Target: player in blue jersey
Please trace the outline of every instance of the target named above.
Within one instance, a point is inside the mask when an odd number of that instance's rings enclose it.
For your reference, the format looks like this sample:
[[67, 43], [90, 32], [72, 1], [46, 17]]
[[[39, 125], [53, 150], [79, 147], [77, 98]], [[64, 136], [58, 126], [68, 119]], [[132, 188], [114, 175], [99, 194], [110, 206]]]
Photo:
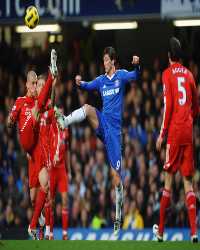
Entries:
[[102, 141], [106, 149], [107, 155], [112, 170], [112, 176], [114, 180], [116, 196], [116, 216], [114, 226], [114, 233], [119, 233], [121, 222], [121, 213], [123, 201], [122, 169], [122, 136], [121, 131], [122, 121], [123, 101], [125, 85], [132, 80], [137, 80], [139, 76], [139, 57], [133, 55], [133, 63], [135, 70], [129, 72], [125, 70], [116, 70], [115, 66], [116, 58], [116, 53], [114, 48], [110, 47], [106, 47], [103, 54], [103, 59], [105, 71], [105, 75], [101, 75], [91, 82], [85, 82], [81, 80], [81, 76], [75, 76], [76, 84], [82, 89], [90, 91], [91, 90], [97, 90], [101, 95], [103, 102], [103, 108], [101, 112], [95, 108], [87, 104], [80, 108], [74, 111], [69, 116], [62, 116], [58, 117], [61, 127], [68, 127], [70, 124], [83, 121], [86, 117], [93, 128], [94, 128], [97, 135]]

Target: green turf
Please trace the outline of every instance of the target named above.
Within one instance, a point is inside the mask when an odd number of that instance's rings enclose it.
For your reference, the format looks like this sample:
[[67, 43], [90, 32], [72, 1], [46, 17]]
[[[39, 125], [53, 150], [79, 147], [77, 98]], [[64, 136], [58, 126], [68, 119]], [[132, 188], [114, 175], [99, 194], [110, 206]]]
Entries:
[[150, 242], [124, 241], [68, 241], [39, 241], [17, 240], [19, 241], [13, 240], [7, 241], [0, 241], [0, 250], [36, 250], [40, 249], [45, 250], [98, 250], [153, 250], [195, 250], [197, 249], [200, 250], [200, 244], [193, 244], [189, 242], [165, 242], [161, 243], [149, 241]]

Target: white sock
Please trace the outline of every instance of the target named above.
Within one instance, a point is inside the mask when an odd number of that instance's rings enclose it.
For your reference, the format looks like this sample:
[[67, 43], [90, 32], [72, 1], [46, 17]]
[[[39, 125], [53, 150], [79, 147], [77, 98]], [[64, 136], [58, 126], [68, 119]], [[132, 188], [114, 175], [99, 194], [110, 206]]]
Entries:
[[63, 230], [62, 233], [63, 235], [67, 235], [67, 231], [65, 230]]
[[64, 119], [65, 127], [67, 127], [71, 124], [73, 123], [77, 123], [83, 121], [86, 117], [86, 113], [84, 107], [84, 106], [74, 111], [69, 115], [68, 116], [64, 116]]
[[123, 198], [123, 186], [121, 182], [120, 185], [115, 187], [116, 199], [116, 220], [117, 220], [121, 221], [122, 213], [121, 208], [122, 210]]
[[45, 235], [45, 236], [49, 236], [50, 234], [50, 226], [46, 226]]

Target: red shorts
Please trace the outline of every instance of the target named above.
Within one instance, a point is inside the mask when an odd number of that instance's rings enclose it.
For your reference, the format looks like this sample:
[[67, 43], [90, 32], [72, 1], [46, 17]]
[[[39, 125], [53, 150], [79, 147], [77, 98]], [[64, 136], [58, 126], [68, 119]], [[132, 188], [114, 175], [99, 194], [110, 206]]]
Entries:
[[167, 144], [166, 153], [166, 161], [163, 168], [164, 168], [164, 170], [170, 173], [174, 174], [179, 170], [182, 176], [193, 176], [195, 171], [194, 165], [193, 148], [193, 144], [183, 145]]
[[37, 142], [38, 137], [37, 124], [31, 116], [30, 119], [27, 120], [24, 126], [20, 129], [20, 134], [19, 132], [20, 137], [20, 141], [21, 145], [26, 152], [31, 152], [34, 147], [36, 142]]
[[41, 145], [37, 144], [32, 151], [31, 155], [30, 155], [31, 157], [28, 162], [29, 180], [29, 187], [31, 188], [35, 187], [39, 187], [40, 186], [39, 181], [39, 175], [40, 171], [44, 165], [43, 162], [43, 157], [41, 153], [40, 146]]
[[63, 165], [56, 167], [52, 167], [50, 171], [50, 193], [52, 198], [54, 198], [56, 193], [56, 189], [58, 188], [58, 190], [60, 193], [67, 192], [68, 190], [68, 182], [67, 173], [65, 168], [65, 164], [61, 164]]

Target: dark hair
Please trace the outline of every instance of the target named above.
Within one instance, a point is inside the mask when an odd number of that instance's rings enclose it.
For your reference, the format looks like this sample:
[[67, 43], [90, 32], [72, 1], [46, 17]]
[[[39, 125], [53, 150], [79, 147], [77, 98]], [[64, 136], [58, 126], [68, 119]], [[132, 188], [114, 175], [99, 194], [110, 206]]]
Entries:
[[112, 47], [106, 47], [104, 50], [103, 54], [103, 58], [106, 54], [108, 54], [111, 60], [115, 60], [113, 61], [116, 62], [116, 56], [117, 58], [116, 53], [116, 52], [114, 48]]
[[182, 55], [181, 43], [180, 42], [177, 38], [173, 37], [172, 36], [169, 42], [169, 56], [172, 61], [179, 61], [181, 59]]

